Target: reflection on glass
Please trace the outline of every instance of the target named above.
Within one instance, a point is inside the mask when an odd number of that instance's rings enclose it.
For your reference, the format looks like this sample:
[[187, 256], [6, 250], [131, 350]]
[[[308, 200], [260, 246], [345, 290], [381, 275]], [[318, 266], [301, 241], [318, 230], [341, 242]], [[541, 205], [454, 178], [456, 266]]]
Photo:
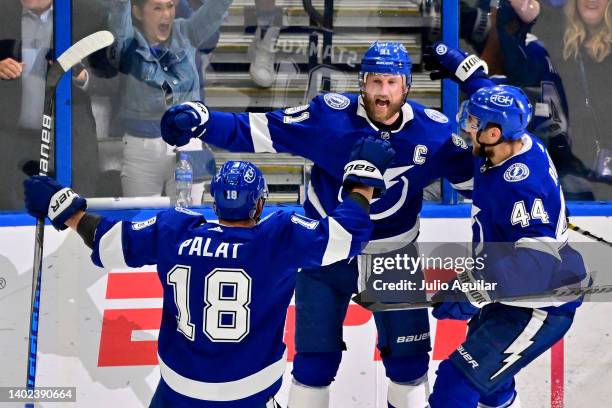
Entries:
[[[592, 6], [583, 6], [585, 14], [592, 25], [589, 30], [587, 23], [582, 21], [576, 1], [568, 1], [564, 8], [570, 20], [563, 36], [560, 24], [563, 2], [539, 2], [535, 0], [501, 0], [498, 4], [482, 2], [475, 6], [473, 2], [463, 1], [461, 11], [461, 35], [489, 64], [489, 74], [496, 74], [495, 82], [519, 86], [527, 92], [534, 107], [534, 116], [529, 129], [544, 141], [557, 170], [567, 199], [572, 200], [606, 199], [612, 196], [610, 184], [610, 155], [606, 121], [611, 116], [604, 113], [602, 85], [609, 81], [603, 64], [594, 61], [596, 57], [605, 64], [605, 49], [610, 47], [610, 39], [609, 30], [604, 22], [603, 14], [609, 2], [593, 2]], [[580, 50], [585, 42], [590, 44], [592, 57], [585, 61]], [[594, 36], [600, 41], [589, 40], [588, 30], [600, 33]], [[542, 40], [532, 35], [535, 30]], [[564, 45], [558, 41], [564, 37]]]
[[[39, 161], [40, 134], [44, 97], [44, 85], [47, 68], [51, 57], [51, 42], [53, 31], [53, 11], [52, 0], [24, 0], [19, 1], [3, 2], [3, 12], [0, 18], [0, 95], [0, 129], [1, 139], [5, 147], [0, 154], [0, 192], [0, 210], [15, 210], [23, 207], [21, 184], [25, 176], [21, 169], [28, 161]], [[37, 169], [37, 163], [30, 163], [29, 168]]]

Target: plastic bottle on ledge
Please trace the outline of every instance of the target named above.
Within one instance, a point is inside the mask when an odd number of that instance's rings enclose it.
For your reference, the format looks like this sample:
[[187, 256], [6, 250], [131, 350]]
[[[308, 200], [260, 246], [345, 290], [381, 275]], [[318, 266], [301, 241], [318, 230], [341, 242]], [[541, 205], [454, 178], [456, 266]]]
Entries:
[[180, 152], [175, 171], [176, 193], [176, 206], [181, 207], [189, 207], [192, 203], [191, 195], [193, 178], [193, 171], [188, 159], [188, 155]]

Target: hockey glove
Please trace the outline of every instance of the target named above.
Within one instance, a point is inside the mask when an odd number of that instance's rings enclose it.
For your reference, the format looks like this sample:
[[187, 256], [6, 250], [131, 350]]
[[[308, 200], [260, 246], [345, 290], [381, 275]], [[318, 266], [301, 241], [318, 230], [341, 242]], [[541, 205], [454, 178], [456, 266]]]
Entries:
[[492, 301], [487, 291], [470, 288], [470, 285], [475, 285], [479, 282], [471, 272], [466, 271], [460, 274], [448, 283], [448, 289], [439, 291], [431, 298], [434, 303], [432, 315], [436, 318], [442, 319], [469, 320], [474, 315], [485, 305]]
[[85, 210], [87, 207], [87, 202], [70, 188], [62, 186], [50, 177], [44, 176], [34, 176], [24, 181], [25, 205], [28, 213], [36, 218], [41, 218], [48, 217], [54, 227], [60, 231], [68, 228], [64, 223], [71, 217], [80, 210]]
[[447, 78], [451, 79], [458, 83], [467, 81], [470, 77], [488, 73], [488, 67], [485, 61], [474, 55], [470, 55], [458, 48], [453, 48], [448, 46], [442, 42], [436, 42], [427, 51], [423, 57], [425, 70], [432, 71], [429, 76], [433, 80]]
[[363, 184], [369, 186], [374, 187], [374, 197], [380, 196], [386, 189], [383, 176], [388, 166], [396, 154], [389, 141], [368, 136], [360, 139], [353, 147], [348, 162], [344, 168], [343, 186], [346, 191], [356, 184]]
[[161, 127], [162, 137], [165, 142], [173, 146], [182, 146], [188, 143], [191, 138], [200, 138], [205, 134], [209, 117], [209, 112], [207, 107], [201, 102], [186, 102], [172, 107], [165, 112], [161, 120]]

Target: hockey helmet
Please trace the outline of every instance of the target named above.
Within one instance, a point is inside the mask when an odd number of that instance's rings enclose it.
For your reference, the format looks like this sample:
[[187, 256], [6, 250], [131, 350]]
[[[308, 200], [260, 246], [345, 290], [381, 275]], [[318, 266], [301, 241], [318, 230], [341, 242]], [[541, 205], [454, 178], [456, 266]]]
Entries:
[[[480, 89], [472, 95], [467, 103], [462, 104], [459, 123], [462, 129], [467, 129], [472, 128], [480, 132], [490, 124], [495, 124], [501, 126], [501, 132], [503, 140], [517, 140], [523, 135], [532, 117], [532, 107], [526, 94], [519, 88], [513, 86], [503, 85], [485, 87]], [[470, 115], [478, 119], [478, 125], [470, 125], [468, 120]]]
[[231, 220], [242, 220], [254, 218], [257, 208], [257, 204], [260, 198], [266, 199], [268, 194], [266, 184], [262, 172], [253, 164], [247, 161], [228, 161], [223, 165], [214, 178], [211, 184], [211, 194], [214, 199], [213, 208], [216, 214], [220, 219]]
[[398, 42], [385, 42], [375, 41], [365, 53], [361, 61], [360, 74], [360, 81], [362, 88], [365, 81], [367, 74], [372, 73], [377, 74], [400, 75], [404, 76], [407, 86], [411, 85], [411, 74], [412, 64], [411, 59], [404, 45]]

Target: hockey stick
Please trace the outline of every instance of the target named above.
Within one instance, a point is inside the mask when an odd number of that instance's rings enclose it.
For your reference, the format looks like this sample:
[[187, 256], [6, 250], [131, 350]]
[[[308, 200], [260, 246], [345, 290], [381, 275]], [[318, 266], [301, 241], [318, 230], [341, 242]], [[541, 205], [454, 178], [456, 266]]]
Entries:
[[[538, 294], [532, 294], [509, 297], [501, 299], [496, 299], [496, 301], [510, 302], [528, 300], [534, 300], [552, 298], [559, 298], [584, 295], [610, 293], [612, 292], [612, 285], [601, 285], [597, 286], [570, 288], [562, 288]], [[376, 301], [368, 301], [362, 300], [364, 292], [361, 292], [352, 298], [352, 301], [372, 312], [418, 309], [433, 307], [434, 304], [440, 302], [434, 302], [430, 300], [417, 302], [405, 302], [387, 303]]]
[[568, 222], [567, 224], [568, 228], [579, 233], [596, 241], [600, 242], [605, 245], [612, 247], [612, 243], [608, 241], [601, 237], [597, 236], [593, 234], [588, 231], [584, 230], [578, 226]]
[[[109, 31], [99, 31], [82, 39], [66, 50], [48, 70], [46, 76], [44, 106], [42, 122], [39, 174], [53, 177], [55, 172], [55, 143], [53, 122], [54, 118], [54, 108], [55, 92], [58, 84], [63, 75], [79, 62], [91, 54], [108, 46], [114, 42], [114, 36]], [[34, 389], [35, 381], [40, 294], [43, 247], [44, 237], [44, 218], [39, 218], [36, 223], [35, 243], [34, 254], [29, 337], [28, 346], [27, 389]]]

